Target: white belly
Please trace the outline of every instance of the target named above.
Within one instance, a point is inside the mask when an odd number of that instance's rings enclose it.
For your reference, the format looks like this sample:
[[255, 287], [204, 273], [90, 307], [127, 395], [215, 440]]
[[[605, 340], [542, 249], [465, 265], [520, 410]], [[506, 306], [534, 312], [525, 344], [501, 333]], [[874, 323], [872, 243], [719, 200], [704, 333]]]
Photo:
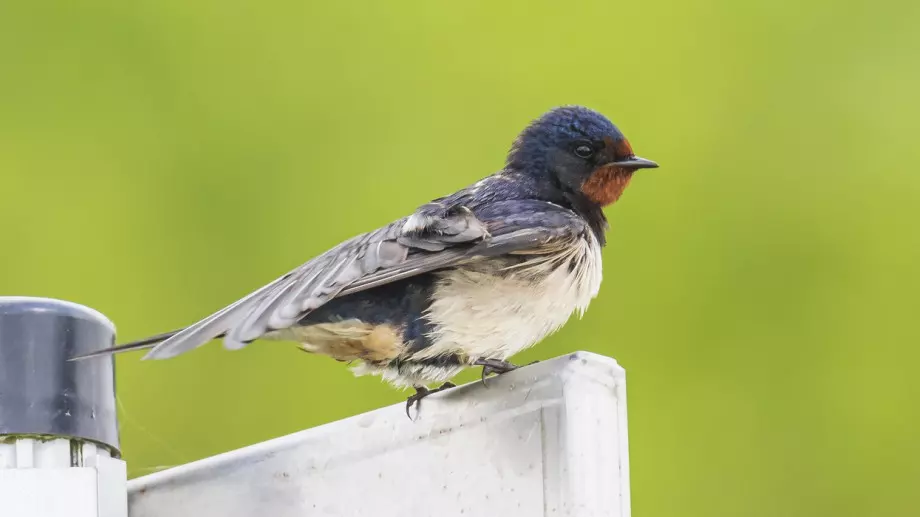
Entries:
[[592, 234], [585, 239], [579, 239], [568, 252], [531, 267], [497, 271], [502, 265], [499, 261], [474, 268], [452, 270], [443, 274], [436, 288], [428, 314], [435, 327], [431, 346], [415, 354], [411, 358], [423, 358], [456, 353], [469, 360], [480, 358], [505, 359], [533, 345], [562, 326], [576, 310], [580, 317], [598, 293], [602, 278], [601, 249]]

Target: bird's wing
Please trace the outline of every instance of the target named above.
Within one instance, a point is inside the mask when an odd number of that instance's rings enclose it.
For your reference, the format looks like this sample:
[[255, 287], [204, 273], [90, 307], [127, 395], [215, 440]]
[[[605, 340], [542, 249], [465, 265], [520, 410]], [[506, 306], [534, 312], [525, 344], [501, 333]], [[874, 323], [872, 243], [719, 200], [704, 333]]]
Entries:
[[[423, 206], [411, 216], [346, 241], [223, 309], [175, 333], [154, 347], [144, 358], [162, 359], [175, 356], [198, 347], [223, 335], [226, 348], [240, 348], [271, 331], [287, 328], [335, 297], [362, 291], [424, 273], [488, 257], [511, 253], [541, 253], [588, 229], [583, 220], [570, 211], [549, 203], [534, 201], [495, 202], [479, 208], [476, 214], [464, 206], [445, 207], [437, 202]], [[128, 344], [117, 349], [132, 349]]]

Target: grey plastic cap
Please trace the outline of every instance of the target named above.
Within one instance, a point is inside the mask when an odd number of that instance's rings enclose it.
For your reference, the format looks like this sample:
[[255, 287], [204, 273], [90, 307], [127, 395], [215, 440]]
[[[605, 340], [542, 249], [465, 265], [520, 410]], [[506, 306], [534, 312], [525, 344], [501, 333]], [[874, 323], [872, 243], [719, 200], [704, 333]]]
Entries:
[[115, 391], [114, 358], [110, 356], [81, 361], [68, 361], [72, 356], [110, 346], [115, 343], [115, 325], [98, 311], [74, 303], [46, 298], [0, 297], [0, 435], [34, 435], [68, 437], [90, 440], [108, 446], [114, 456], [120, 456]]

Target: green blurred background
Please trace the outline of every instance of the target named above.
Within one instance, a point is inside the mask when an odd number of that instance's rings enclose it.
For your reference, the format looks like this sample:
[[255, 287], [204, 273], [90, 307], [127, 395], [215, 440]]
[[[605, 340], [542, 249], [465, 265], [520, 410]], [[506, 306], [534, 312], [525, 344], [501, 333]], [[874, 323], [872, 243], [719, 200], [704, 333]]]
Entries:
[[[115, 320], [122, 341], [182, 326], [219, 308], [344, 239], [400, 217], [426, 201], [475, 181], [499, 168], [513, 137], [530, 120], [557, 104], [581, 103], [604, 112], [627, 134], [639, 154], [660, 161], [662, 168], [639, 174], [621, 202], [608, 211], [612, 223], [602, 293], [585, 316], [516, 360], [527, 362], [581, 349], [613, 356], [629, 371], [633, 512], [642, 516], [915, 515], [920, 507], [920, 414], [917, 389], [920, 189], [918, 133], [920, 116], [920, 4], [915, 2], [821, 1], [479, 2], [113, 1], [54, 2], [0, 1], [0, 215], [0, 294], [60, 297], [94, 307]], [[341, 363], [267, 343], [229, 354], [216, 343], [170, 362], [139, 362], [140, 354], [120, 356], [117, 364], [124, 452], [133, 477], [400, 401], [406, 396], [373, 378], [355, 378]]]

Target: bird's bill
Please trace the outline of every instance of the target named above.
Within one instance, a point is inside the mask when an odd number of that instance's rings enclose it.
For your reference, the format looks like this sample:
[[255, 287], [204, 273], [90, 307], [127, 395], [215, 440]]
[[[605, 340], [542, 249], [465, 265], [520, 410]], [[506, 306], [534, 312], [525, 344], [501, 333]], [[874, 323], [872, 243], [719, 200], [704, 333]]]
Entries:
[[612, 164], [622, 168], [636, 169], [651, 168], [658, 168], [659, 166], [656, 162], [637, 156], [631, 156], [627, 158], [614, 161]]

